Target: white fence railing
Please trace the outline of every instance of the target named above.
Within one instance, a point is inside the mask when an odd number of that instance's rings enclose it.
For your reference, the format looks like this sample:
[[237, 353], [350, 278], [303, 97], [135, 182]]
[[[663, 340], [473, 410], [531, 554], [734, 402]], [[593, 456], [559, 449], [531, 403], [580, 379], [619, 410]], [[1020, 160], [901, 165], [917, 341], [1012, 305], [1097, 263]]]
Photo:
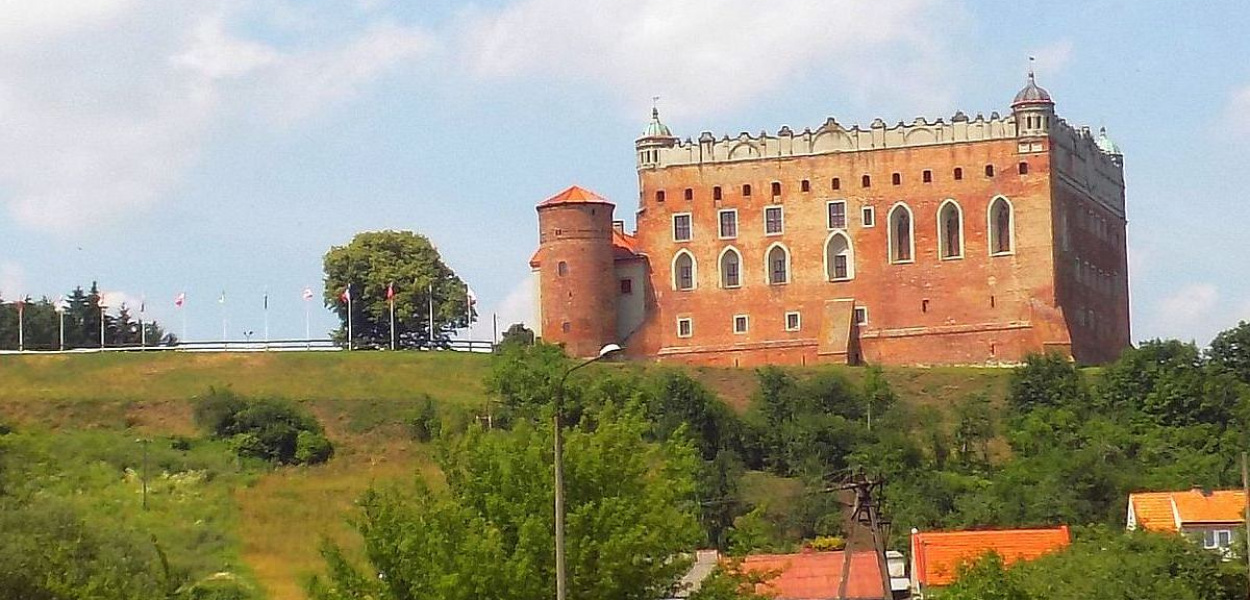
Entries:
[[[181, 341], [172, 345], [146, 345], [107, 346], [103, 348], [78, 348], [65, 350], [30, 348], [23, 350], [0, 350], [0, 354], [41, 354], [119, 352], [280, 352], [297, 351], [347, 351], [331, 339], [313, 339], [311, 340], [280, 340], [258, 341], [253, 340]], [[490, 353], [495, 350], [496, 344], [489, 340], [464, 340], [454, 339], [436, 344], [432, 347], [404, 350], [429, 351], [445, 351]]]

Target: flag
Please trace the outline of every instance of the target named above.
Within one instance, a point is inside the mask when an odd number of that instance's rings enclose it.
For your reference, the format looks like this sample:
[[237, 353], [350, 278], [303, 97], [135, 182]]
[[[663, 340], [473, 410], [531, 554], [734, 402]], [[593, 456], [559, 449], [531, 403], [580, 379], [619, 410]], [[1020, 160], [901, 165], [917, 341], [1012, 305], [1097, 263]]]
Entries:
[[348, 285], [343, 291], [340, 295], [341, 301], [345, 303], [349, 303], [351, 299], [350, 285]]
[[19, 297], [16, 301], [17, 313], [18, 311], [19, 317], [24, 311], [25, 300]]
[[180, 308], [184, 305], [185, 301], [185, 296], [186, 298], [185, 292], [178, 294], [175, 299], [174, 303], [176, 307]]
[[145, 313], [146, 307], [146, 302], [145, 297], [141, 297], [141, 300], [139, 310], [139, 314], [142, 315]]
[[224, 305], [226, 301], [226, 297], [225, 292], [223, 289], [219, 298], [218, 303]]
[[466, 285], [466, 291], [467, 301], [470, 307], [475, 306], [477, 301], [477, 298], [474, 292]]
[[266, 292], [263, 297], [263, 306], [264, 310], [268, 310], [268, 296], [267, 292]]
[[393, 286], [393, 282], [389, 283], [386, 292], [386, 299], [389, 301], [394, 299], [395, 294]]
[[302, 296], [305, 301], [312, 299], [314, 295], [312, 291], [309, 287], [305, 287]]
[[68, 307], [68, 303], [64, 297], [65, 296], [58, 296], [58, 297], [54, 304], [54, 308], [56, 312], [65, 312]]

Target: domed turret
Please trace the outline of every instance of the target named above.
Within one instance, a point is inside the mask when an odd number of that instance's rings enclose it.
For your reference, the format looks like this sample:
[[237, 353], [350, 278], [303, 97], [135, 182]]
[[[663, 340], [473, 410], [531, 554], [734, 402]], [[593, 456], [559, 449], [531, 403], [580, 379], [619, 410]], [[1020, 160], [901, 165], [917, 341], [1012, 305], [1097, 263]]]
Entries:
[[643, 135], [636, 140], [637, 160], [638, 169], [658, 166], [661, 160], [661, 149], [674, 147], [678, 139], [672, 135], [670, 129], [659, 119], [658, 108], [653, 106], [651, 119]]
[[1102, 152], [1110, 157], [1111, 161], [1117, 165], [1122, 166], [1123, 155], [1117, 144], [1107, 135], [1105, 127], [1100, 127], [1099, 134], [1096, 140], [1096, 144]]
[[1054, 116], [1054, 103], [1049, 93], [1043, 88], [1037, 85], [1032, 67], [1029, 69], [1026, 86], [1016, 94], [1011, 105], [1014, 116], [1018, 135], [1022, 137], [1035, 137], [1048, 135], [1050, 125]]

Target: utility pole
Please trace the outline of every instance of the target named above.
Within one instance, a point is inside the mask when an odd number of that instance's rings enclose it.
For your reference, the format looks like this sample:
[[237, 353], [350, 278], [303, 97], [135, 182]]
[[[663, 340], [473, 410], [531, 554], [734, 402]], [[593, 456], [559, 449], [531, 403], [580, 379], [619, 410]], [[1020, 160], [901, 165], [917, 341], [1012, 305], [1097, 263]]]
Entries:
[[148, 446], [152, 440], [143, 438], [135, 440], [142, 445], [142, 508], [145, 512], [148, 508], [148, 503], [147, 499], [148, 493]]
[[[842, 484], [834, 489], [854, 491], [855, 497], [852, 517], [857, 523], [868, 528], [871, 534], [880, 573], [883, 595], [887, 599], [892, 597], [891, 581], [885, 547], [885, 537], [883, 529], [890, 523], [880, 515], [880, 507], [873, 495], [879, 496], [883, 485], [881, 480], [871, 480], [861, 475], [857, 475], [849, 482]], [[844, 551], [844, 559], [842, 577], [839, 587], [839, 599], [845, 600], [847, 584], [853, 555], [849, 541]]]

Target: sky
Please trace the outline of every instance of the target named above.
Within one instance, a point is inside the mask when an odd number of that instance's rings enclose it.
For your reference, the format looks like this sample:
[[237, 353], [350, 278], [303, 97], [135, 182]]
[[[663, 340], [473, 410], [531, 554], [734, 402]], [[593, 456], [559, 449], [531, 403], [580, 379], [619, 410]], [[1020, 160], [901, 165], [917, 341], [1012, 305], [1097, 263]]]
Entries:
[[[411, 229], [431, 238], [448, 264], [476, 291], [483, 319], [470, 335], [489, 339], [491, 313], [505, 326], [531, 315], [528, 259], [537, 244], [535, 204], [574, 183], [617, 201], [619, 217], [631, 222], [637, 191], [633, 141], [645, 128], [654, 95], [665, 121], [679, 137], [820, 126], [829, 115], [848, 125], [1008, 110], [1033, 55], [1039, 83], [1052, 93], [1058, 114], [1074, 125], [1103, 126], [1125, 152], [1133, 339], [1176, 338], [1201, 344], [1250, 315], [1248, 172], [1250, 164], [1250, 47], [1250, 3], [1105, 0], [1031, 2], [932, 0], [491, 0], [479, 2], [374, 0], [0, 0], [0, 298], [55, 296], [96, 279], [110, 304], [147, 302], [148, 316], [193, 339], [220, 339], [224, 315], [230, 338], [261, 329], [266, 291], [273, 339], [304, 337], [305, 285], [318, 294], [311, 307], [314, 336], [337, 325], [321, 303], [322, 255], [364, 229]], [[172, 302], [180, 292], [188, 298], [181, 314]]]

